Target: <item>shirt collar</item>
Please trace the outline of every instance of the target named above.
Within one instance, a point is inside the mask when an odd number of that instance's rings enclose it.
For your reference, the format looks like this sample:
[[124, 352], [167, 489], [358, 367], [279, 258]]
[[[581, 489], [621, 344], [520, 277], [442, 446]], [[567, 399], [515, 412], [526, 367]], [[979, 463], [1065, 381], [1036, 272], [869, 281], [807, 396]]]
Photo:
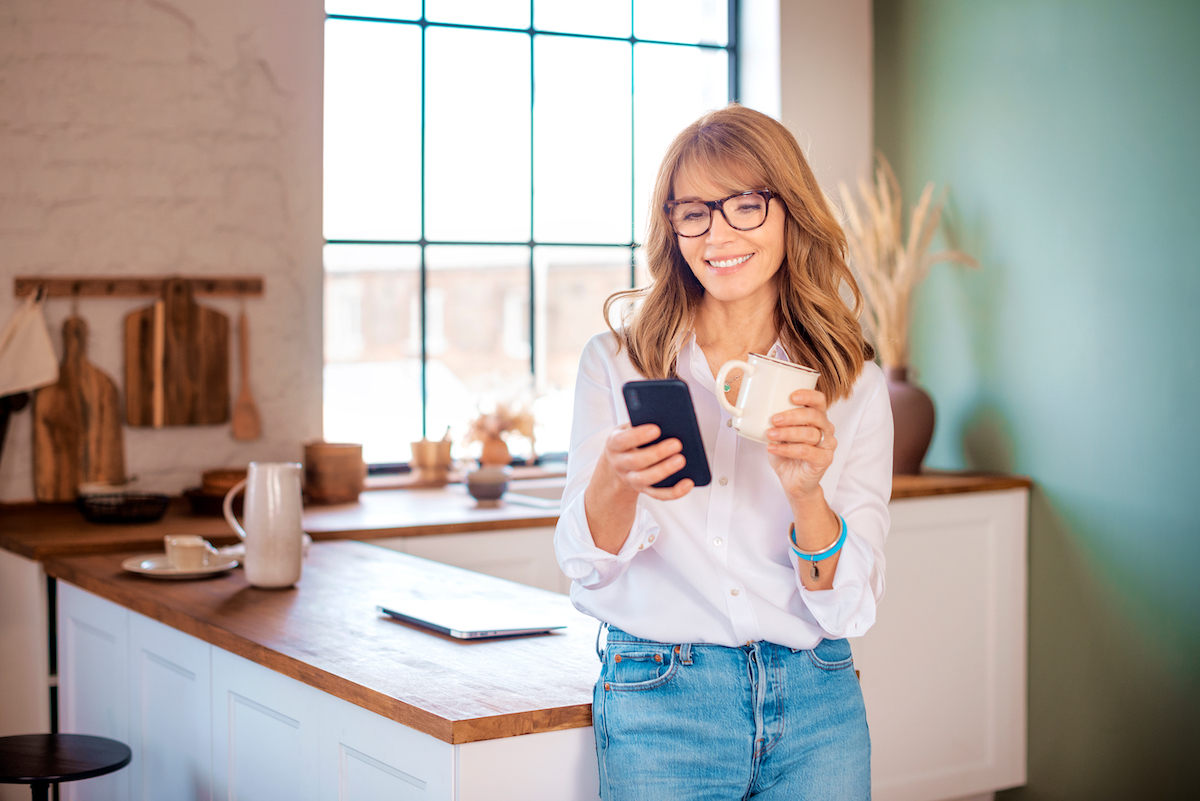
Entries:
[[[703, 351], [696, 343], [696, 336], [693, 330], [680, 353], [679, 364], [687, 364], [694, 382], [703, 387], [715, 396], [715, 377], [709, 367]], [[790, 362], [790, 358], [777, 338], [767, 354], [778, 360]]]

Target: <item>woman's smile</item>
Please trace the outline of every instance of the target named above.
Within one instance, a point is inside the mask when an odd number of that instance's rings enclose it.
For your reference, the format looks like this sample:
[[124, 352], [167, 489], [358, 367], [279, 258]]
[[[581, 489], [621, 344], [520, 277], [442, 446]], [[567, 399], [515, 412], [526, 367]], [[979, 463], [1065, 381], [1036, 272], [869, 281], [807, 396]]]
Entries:
[[726, 257], [719, 259], [707, 259], [706, 261], [716, 274], [721, 275], [725, 275], [735, 272], [737, 268], [753, 256], [753, 253], [738, 256]]

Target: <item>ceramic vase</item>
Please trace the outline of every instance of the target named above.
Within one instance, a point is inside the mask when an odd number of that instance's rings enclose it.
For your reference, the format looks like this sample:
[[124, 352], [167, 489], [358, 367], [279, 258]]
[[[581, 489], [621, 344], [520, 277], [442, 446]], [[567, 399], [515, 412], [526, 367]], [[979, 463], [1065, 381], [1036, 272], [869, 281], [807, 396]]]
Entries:
[[481, 465], [509, 465], [512, 459], [506, 444], [500, 437], [489, 437], [483, 441], [483, 447], [480, 459]]
[[902, 475], [917, 474], [931, 442], [935, 423], [935, 409], [931, 398], [923, 389], [908, 380], [908, 367], [884, 366], [894, 422], [894, 458], [893, 473]]

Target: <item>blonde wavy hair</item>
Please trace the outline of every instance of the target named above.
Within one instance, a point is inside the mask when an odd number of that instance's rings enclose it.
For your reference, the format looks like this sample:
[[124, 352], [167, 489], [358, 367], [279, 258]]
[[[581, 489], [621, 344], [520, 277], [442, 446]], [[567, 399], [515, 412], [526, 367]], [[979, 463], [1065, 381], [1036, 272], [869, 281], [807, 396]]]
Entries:
[[[792, 361], [821, 371], [817, 387], [831, 402], [849, 396], [864, 363], [875, 355], [858, 322], [864, 300], [846, 261], [847, 240], [794, 137], [783, 125], [768, 116], [735, 103], [706, 114], [682, 131], [671, 143], [660, 167], [650, 202], [645, 248], [651, 279], [649, 287], [616, 292], [605, 301], [604, 317], [640, 374], [650, 378], [677, 377], [677, 361], [705, 292], [681, 254], [676, 236], [661, 206], [672, 198], [675, 180], [683, 170], [710, 178], [730, 192], [767, 187], [773, 194], [771, 213], [785, 213], [785, 260], [775, 276], [779, 291], [776, 325], [781, 344]], [[612, 326], [610, 311], [616, 303], [624, 304], [621, 329]], [[854, 298], [852, 307], [842, 297], [843, 288]]]

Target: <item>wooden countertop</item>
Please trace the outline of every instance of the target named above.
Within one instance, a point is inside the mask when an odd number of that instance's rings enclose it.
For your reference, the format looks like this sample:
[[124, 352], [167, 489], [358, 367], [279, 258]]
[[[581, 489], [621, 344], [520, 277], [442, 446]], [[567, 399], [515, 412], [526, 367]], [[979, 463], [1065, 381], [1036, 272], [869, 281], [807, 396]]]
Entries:
[[[355, 504], [305, 507], [303, 526], [314, 540], [368, 539], [556, 525], [557, 511], [506, 502], [495, 508], [479, 508], [461, 485], [448, 485], [438, 489], [407, 489], [364, 492]], [[197, 534], [220, 546], [238, 542], [223, 517], [194, 516], [187, 501], [174, 499], [165, 516], [156, 523], [119, 525], [88, 523], [71, 504], [22, 504], [0, 505], [0, 547], [38, 561], [57, 556], [161, 549], [165, 534]]]
[[[567, 597], [358, 542], [314, 543], [295, 589], [262, 591], [247, 585], [241, 568], [215, 578], [195, 581], [165, 581], [128, 573], [119, 566], [125, 556], [109, 554], [52, 558], [44, 564], [48, 574], [344, 700], [452, 744], [590, 726], [592, 690], [599, 666], [594, 650], [598, 622], [575, 611]], [[374, 607], [395, 587], [449, 587], [457, 595], [478, 596], [483, 603], [506, 597], [556, 613], [570, 622], [566, 630], [546, 635], [488, 641], [460, 641], [380, 616]]]
[[[366, 539], [556, 525], [558, 512], [509, 502], [490, 509], [479, 509], [461, 485], [452, 484], [439, 489], [399, 489], [364, 492], [357, 503], [334, 506], [311, 506], [305, 509], [304, 527], [315, 540]], [[220, 546], [237, 542], [222, 517], [194, 517], [184, 500], [177, 500], [159, 523], [138, 525], [99, 525], [86, 522], [71, 504], [0, 504], [0, 547], [35, 561], [63, 555], [159, 550], [164, 534], [198, 534]], [[1031, 487], [1028, 477], [1007, 475], [929, 472], [918, 476], [894, 476], [892, 500], [937, 495]]]

